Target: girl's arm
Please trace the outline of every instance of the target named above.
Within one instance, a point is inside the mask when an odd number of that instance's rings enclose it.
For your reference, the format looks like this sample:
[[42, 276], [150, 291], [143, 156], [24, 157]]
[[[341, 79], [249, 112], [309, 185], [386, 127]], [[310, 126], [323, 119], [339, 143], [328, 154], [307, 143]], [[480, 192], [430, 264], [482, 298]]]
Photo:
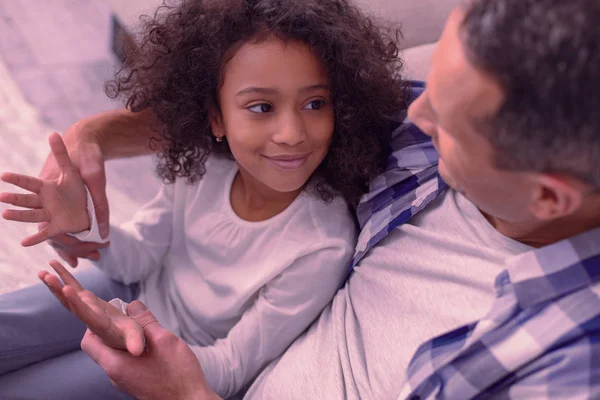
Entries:
[[[119, 227], [111, 225], [111, 232], [108, 238], [110, 246], [100, 250], [100, 260], [94, 262], [95, 266], [103, 270], [113, 279], [128, 284], [141, 281], [154, 271], [162, 267], [164, 258], [170, 248], [172, 236], [173, 200], [174, 200], [175, 184], [162, 186], [155, 198], [145, 205], [137, 212], [132, 220]], [[87, 238], [78, 237], [83, 241]]]

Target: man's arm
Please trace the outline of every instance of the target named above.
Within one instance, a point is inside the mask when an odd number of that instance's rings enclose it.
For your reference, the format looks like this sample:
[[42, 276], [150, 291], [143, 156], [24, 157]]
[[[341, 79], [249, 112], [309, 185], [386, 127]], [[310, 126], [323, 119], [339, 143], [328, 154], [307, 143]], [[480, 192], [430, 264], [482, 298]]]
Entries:
[[155, 118], [152, 112], [148, 110], [134, 113], [125, 108], [105, 112], [85, 118], [77, 122], [64, 133], [63, 137], [69, 151], [82, 151], [82, 144], [93, 142], [99, 145], [105, 160], [123, 158], [150, 154], [156, 151], [150, 148], [150, 139], [156, 135], [155, 127]]
[[595, 333], [592, 338], [585, 336], [566, 345], [553, 350], [543, 355], [511, 374], [505, 379], [482, 393], [482, 397], [513, 399], [534, 398], [557, 399], [595, 399], [600, 398], [600, 380], [596, 378], [600, 375], [600, 361], [597, 356], [600, 351], [600, 337]]

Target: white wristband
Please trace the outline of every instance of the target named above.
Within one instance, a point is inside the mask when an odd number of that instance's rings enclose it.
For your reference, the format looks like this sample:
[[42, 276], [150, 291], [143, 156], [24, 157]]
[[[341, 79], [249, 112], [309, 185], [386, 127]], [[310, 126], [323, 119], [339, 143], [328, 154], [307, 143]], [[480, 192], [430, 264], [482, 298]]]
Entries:
[[99, 229], [92, 197], [86, 185], [87, 203], [87, 211], [90, 223], [90, 229], [77, 233], [73, 234], [69, 233], [69, 235], [75, 237], [81, 241], [86, 242], [106, 243], [110, 239], [103, 239], [100, 235]]
[[111, 300], [108, 302], [124, 314], [127, 315], [128, 315], [127, 310], [128, 304], [129, 304], [118, 298], [115, 298]]

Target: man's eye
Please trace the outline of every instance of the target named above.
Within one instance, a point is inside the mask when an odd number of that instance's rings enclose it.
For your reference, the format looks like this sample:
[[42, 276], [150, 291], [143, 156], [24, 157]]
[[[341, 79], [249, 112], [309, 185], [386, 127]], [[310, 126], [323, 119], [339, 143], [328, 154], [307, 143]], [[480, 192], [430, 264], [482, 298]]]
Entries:
[[247, 108], [249, 110], [252, 112], [257, 113], [267, 113], [273, 111], [273, 107], [270, 104], [266, 103], [259, 103], [261, 104], [256, 104], [252, 106]]
[[324, 100], [314, 100], [310, 102], [302, 109], [313, 110], [318, 110], [324, 107], [326, 103], [325, 102]]

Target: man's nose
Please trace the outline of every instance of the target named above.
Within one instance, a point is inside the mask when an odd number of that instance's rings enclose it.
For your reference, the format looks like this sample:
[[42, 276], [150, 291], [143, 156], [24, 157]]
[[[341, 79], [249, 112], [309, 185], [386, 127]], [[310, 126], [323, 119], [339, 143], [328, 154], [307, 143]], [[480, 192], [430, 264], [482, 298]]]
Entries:
[[434, 117], [432, 112], [428, 108], [425, 98], [426, 93], [424, 93], [413, 101], [408, 110], [408, 114], [409, 120], [425, 134], [431, 137], [435, 137], [437, 133], [437, 122]]

